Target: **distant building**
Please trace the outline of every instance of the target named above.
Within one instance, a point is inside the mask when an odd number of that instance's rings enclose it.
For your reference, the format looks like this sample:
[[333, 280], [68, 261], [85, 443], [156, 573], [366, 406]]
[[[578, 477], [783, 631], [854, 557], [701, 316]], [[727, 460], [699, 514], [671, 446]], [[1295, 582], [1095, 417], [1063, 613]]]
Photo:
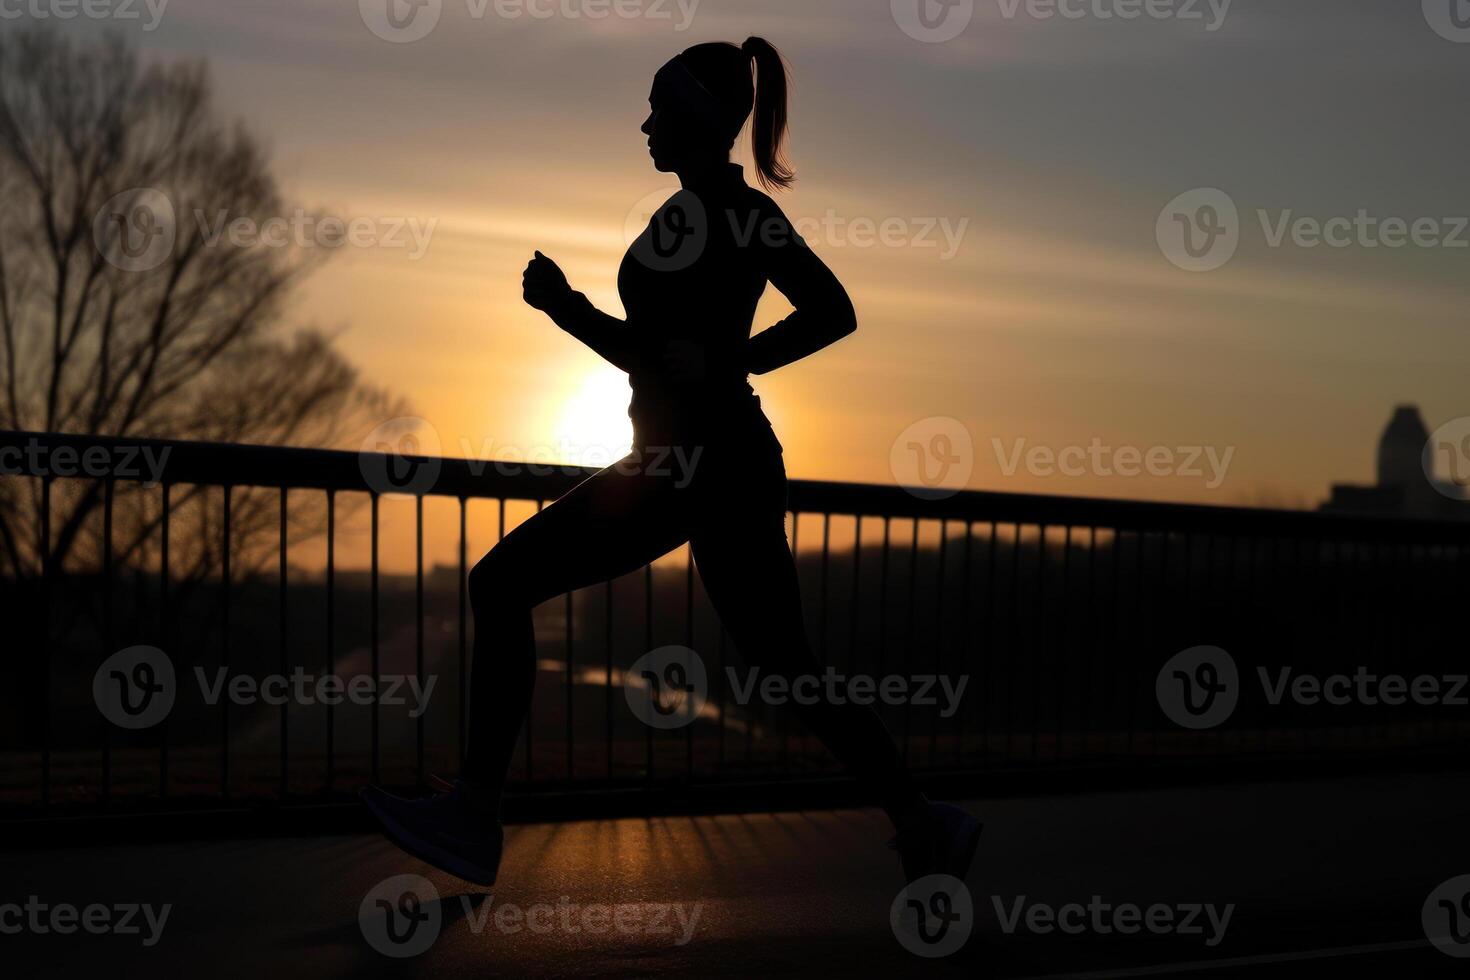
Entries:
[[1434, 479], [1424, 466], [1424, 455], [1429, 433], [1416, 405], [1398, 405], [1378, 441], [1376, 463], [1377, 483], [1373, 485], [1336, 484], [1332, 486], [1330, 499], [1321, 505], [1321, 511], [1446, 520], [1470, 520], [1470, 508], [1461, 488]]

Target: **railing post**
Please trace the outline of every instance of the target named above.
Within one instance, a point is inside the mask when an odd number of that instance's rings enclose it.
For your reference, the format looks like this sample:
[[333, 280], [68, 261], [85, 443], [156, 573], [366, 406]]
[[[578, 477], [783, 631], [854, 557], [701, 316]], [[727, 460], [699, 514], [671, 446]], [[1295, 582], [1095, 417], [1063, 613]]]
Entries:
[[[289, 676], [288, 566], [288, 489], [282, 486], [279, 490], [279, 534], [278, 551], [279, 567], [278, 571], [279, 597], [279, 668], [282, 676]], [[284, 802], [289, 796], [289, 753], [288, 748], [289, 698], [283, 699], [279, 720], [280, 748], [279, 773], [279, 798]]]
[[[335, 549], [336, 527], [336, 491], [329, 490], [326, 494], [327, 513], [326, 568], [326, 624], [325, 633], [327, 673], [331, 677], [336, 675], [335, 644]], [[335, 737], [333, 704], [329, 699], [325, 705], [326, 725], [325, 741], [326, 761], [325, 788], [330, 792], [335, 783]]]
[[[231, 639], [232, 547], [231, 531], [232, 517], [232, 487], [227, 484], [222, 487], [221, 544], [221, 664], [224, 675], [228, 676], [231, 660]], [[221, 698], [220, 703], [220, 789], [222, 799], [228, 800], [230, 796], [229, 769], [229, 698]]]
[[[161, 553], [159, 583], [160, 591], [159, 629], [160, 645], [170, 657], [178, 657], [179, 651], [170, 643], [170, 613], [169, 602], [171, 498], [171, 484], [163, 481], [160, 488], [162, 497], [161, 512]], [[160, 752], [159, 775], [159, 795], [161, 800], [167, 797], [169, 769], [169, 725], [166, 717], [159, 725]]]

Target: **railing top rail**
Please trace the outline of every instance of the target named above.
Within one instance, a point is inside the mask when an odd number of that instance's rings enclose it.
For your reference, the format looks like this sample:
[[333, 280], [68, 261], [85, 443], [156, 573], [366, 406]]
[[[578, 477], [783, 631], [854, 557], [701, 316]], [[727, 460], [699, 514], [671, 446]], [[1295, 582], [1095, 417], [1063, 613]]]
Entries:
[[[1125, 531], [1170, 531], [1413, 543], [1470, 545], [1470, 522], [1448, 522], [1256, 508], [966, 490], [940, 497], [922, 488], [794, 479], [790, 484], [790, 508], [795, 512], [1009, 524], [1110, 528]], [[0, 475], [106, 477], [142, 482], [146, 475], [87, 472], [83, 455], [90, 449], [112, 460], [151, 453], [154, 460], [163, 460], [162, 483], [380, 493], [366, 474], [388, 466], [392, 458], [380, 454], [320, 449], [0, 430]], [[431, 457], [404, 457], [407, 461], [438, 470], [423, 496], [554, 500], [596, 470], [567, 464], [528, 463]], [[75, 452], [70, 473], [59, 473], [55, 451], [66, 447]], [[42, 451], [54, 465], [37, 462]]]

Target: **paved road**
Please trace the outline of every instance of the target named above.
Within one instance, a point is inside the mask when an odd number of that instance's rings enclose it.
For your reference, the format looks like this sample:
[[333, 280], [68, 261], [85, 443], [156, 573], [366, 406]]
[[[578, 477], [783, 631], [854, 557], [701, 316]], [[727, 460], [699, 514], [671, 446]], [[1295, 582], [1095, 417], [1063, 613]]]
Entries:
[[[974, 905], [973, 930], [961, 950], [942, 959], [922, 960], [899, 945], [887, 916], [901, 883], [883, 819], [871, 810], [529, 825], [511, 829], [500, 883], [493, 889], [468, 888], [366, 836], [65, 849], [0, 854], [0, 902], [120, 906], [173, 906], [155, 946], [142, 945], [150, 927], [139, 912], [140, 935], [0, 934], [0, 956], [8, 976], [317, 977], [388, 975], [429, 977], [856, 976], [1296, 976], [1313, 969], [1344, 976], [1465, 976], [1470, 963], [1429, 947], [1420, 912], [1436, 885], [1470, 871], [1470, 775], [1407, 775], [1028, 799], [1001, 799], [969, 804], [988, 821], [979, 859], [968, 885]], [[439, 932], [425, 952], [392, 960], [370, 946], [362, 927], [386, 929], [388, 913], [370, 902], [371, 915], [359, 920], [364, 898], [386, 878], [418, 873], [433, 887], [415, 909], [399, 886], [389, 889], [395, 928], [408, 935], [403, 915], [425, 916], [410, 943]], [[1123, 903], [1168, 906], [1181, 919], [1194, 904], [1215, 909], [1193, 917], [1200, 933], [1106, 932]], [[1033, 931], [1025, 920], [1072, 903], [1109, 907], [1069, 913], [1081, 932]], [[1006, 930], [1020, 902], [1021, 925]]]

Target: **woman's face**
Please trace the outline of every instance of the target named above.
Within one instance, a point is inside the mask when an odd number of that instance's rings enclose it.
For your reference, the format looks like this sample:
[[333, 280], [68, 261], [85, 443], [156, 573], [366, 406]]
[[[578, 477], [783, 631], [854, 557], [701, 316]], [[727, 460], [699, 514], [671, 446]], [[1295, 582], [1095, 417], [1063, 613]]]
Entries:
[[656, 81], [649, 97], [650, 111], [640, 130], [647, 136], [648, 149], [656, 169], [662, 172], [671, 172], [676, 169], [678, 140], [675, 132], [676, 124], [674, 106], [661, 90], [662, 86]]
[[676, 172], [705, 157], [723, 153], [705, 127], [691, 115], [691, 111], [664, 89], [664, 83], [656, 80], [649, 96], [650, 113], [640, 128], [647, 138], [648, 149], [656, 169], [662, 172]]

